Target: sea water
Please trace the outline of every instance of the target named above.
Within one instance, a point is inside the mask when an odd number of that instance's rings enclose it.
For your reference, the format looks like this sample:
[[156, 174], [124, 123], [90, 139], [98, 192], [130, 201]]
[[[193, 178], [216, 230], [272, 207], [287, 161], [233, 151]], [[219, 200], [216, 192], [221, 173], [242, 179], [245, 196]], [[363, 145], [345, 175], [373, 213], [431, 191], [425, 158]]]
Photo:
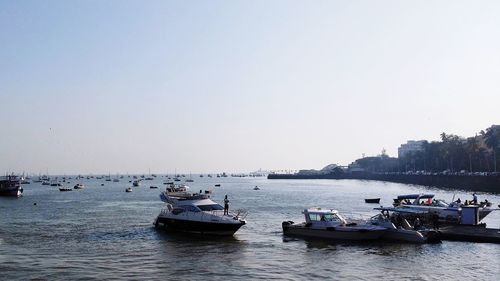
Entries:
[[[44, 279], [49, 280], [124, 280], [343, 280], [399, 280], [403, 279], [422, 280], [456, 280], [463, 279], [498, 280], [500, 273], [500, 244], [443, 241], [439, 243], [419, 245], [400, 243], [366, 242], [337, 243], [289, 238], [282, 235], [281, 222], [285, 220], [303, 221], [302, 209], [310, 207], [333, 208], [348, 216], [359, 218], [377, 214], [376, 205], [364, 203], [364, 198], [381, 198], [380, 205], [390, 206], [396, 195], [415, 193], [435, 193], [436, 197], [449, 201], [460, 197], [462, 201], [473, 198], [471, 194], [463, 191], [445, 191], [418, 186], [370, 181], [346, 180], [268, 180], [264, 178], [225, 178], [193, 177], [194, 182], [188, 184], [193, 192], [209, 189], [213, 190], [213, 200], [221, 203], [226, 193], [230, 201], [230, 212], [240, 209], [248, 211], [247, 222], [233, 237], [209, 237], [170, 233], [153, 228], [153, 222], [164, 204], [159, 200], [159, 194], [165, 187], [166, 177], [159, 176], [150, 181], [144, 181], [130, 193], [125, 192], [132, 178], [126, 177], [115, 183], [97, 179], [71, 180], [70, 188], [79, 181], [86, 186], [83, 190], [60, 192], [57, 187], [43, 186], [39, 183], [24, 185], [24, 195], [20, 198], [0, 197], [0, 280]], [[494, 212], [483, 220], [490, 227], [500, 227], [500, 212]], [[500, 202], [500, 195], [480, 194], [479, 200], [487, 199], [497, 206]], [[252, 190], [257, 185], [261, 190]], [[150, 185], [159, 186], [151, 190]]]

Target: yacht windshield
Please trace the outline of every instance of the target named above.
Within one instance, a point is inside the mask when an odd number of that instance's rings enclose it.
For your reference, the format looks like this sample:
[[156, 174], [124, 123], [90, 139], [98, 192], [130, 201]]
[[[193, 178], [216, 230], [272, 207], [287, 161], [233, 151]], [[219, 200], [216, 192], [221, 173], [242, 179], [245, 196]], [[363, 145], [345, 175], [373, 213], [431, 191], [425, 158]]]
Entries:
[[208, 205], [198, 205], [197, 207], [203, 211], [207, 211], [220, 210], [224, 210], [224, 209], [221, 205], [217, 204], [212, 204]]

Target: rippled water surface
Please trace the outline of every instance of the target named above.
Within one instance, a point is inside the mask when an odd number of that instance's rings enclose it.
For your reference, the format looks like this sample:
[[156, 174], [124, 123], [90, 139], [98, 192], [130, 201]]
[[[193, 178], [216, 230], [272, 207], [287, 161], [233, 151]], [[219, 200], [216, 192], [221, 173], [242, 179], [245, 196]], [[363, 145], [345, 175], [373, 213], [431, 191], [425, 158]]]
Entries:
[[[334, 208], [349, 216], [368, 216], [376, 214], [372, 204], [364, 204], [364, 198], [381, 197], [381, 204], [390, 205], [396, 195], [409, 193], [432, 192], [438, 197], [449, 201], [453, 198], [470, 199], [471, 195], [461, 191], [443, 191], [402, 184], [349, 180], [269, 180], [262, 178], [194, 178], [195, 182], [189, 184], [193, 191], [211, 188], [215, 191], [214, 200], [220, 203], [224, 195], [228, 193], [231, 209], [244, 209], [248, 211], [247, 222], [232, 238], [218, 238], [173, 234], [154, 229], [152, 223], [163, 204], [158, 197], [164, 178], [160, 176], [153, 181], [145, 181], [131, 193], [126, 193], [125, 188], [131, 185], [128, 177], [117, 183], [91, 179], [81, 181], [86, 189], [60, 193], [57, 188], [33, 183], [25, 186], [24, 196], [19, 199], [0, 197], [0, 280], [25, 279], [81, 279], [234, 280], [238, 279], [293, 280], [355, 279], [360, 280], [398, 280], [405, 277], [414, 280], [436, 280], [465, 279], [498, 280], [500, 275], [500, 244], [457, 242], [423, 245], [380, 243], [331, 243], [284, 238], [281, 231], [282, 220], [303, 221], [301, 209], [314, 206]], [[500, 212], [494, 212], [484, 220], [490, 227], [500, 227]], [[478, 199], [487, 199], [500, 205], [500, 196], [481, 194]], [[157, 185], [160, 189], [150, 189], [149, 185]], [[258, 184], [260, 191], [252, 190]], [[222, 187], [213, 187], [219, 182]]]

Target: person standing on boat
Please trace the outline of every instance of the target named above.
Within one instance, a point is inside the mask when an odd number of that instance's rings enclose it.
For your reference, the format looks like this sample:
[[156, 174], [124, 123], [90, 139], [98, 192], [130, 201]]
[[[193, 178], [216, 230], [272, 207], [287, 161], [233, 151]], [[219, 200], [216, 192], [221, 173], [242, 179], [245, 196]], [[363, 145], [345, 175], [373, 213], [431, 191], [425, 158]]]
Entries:
[[227, 195], [226, 193], [224, 200], [224, 215], [228, 215], [229, 204], [229, 200]]
[[473, 204], [477, 204], [477, 202], [478, 202], [476, 193], [473, 193], [473, 198], [472, 202]]

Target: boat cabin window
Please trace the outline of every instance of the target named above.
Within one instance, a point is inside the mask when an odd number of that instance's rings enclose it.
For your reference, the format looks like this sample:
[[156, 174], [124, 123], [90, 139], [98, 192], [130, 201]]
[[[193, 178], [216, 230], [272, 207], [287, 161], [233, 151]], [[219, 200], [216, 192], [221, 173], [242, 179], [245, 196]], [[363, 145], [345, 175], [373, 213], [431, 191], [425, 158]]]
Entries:
[[184, 212], [185, 210], [182, 208], [177, 207], [173, 209], [172, 212], [174, 215], [177, 215]]
[[311, 213], [309, 216], [310, 221], [342, 221], [336, 214], [330, 213], [322, 214]]
[[208, 205], [198, 205], [197, 207], [203, 211], [209, 211], [220, 210], [224, 210], [224, 209], [221, 205], [217, 204], [212, 204]]
[[179, 207], [183, 208], [185, 211], [194, 212], [200, 212], [200, 211], [196, 206], [190, 205], [184, 205]]

